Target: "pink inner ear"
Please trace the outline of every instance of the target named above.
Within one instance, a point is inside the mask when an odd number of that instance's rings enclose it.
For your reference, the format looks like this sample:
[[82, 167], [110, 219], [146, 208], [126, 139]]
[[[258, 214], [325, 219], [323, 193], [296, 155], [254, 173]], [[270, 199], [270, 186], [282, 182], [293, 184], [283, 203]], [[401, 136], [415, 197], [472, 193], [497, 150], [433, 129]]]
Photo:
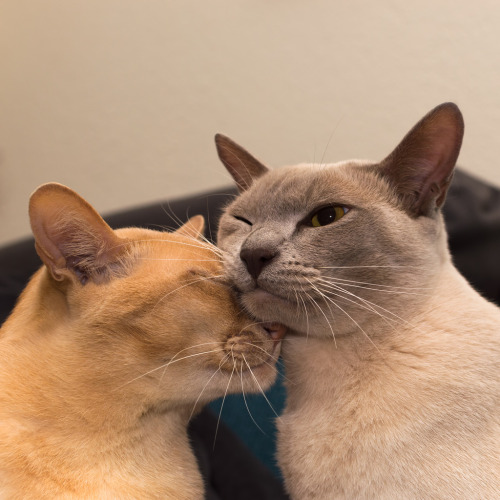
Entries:
[[203, 240], [203, 234], [205, 223], [203, 216], [197, 215], [190, 218], [185, 224], [175, 231], [176, 234], [183, 235], [193, 238]]
[[235, 181], [240, 192], [247, 190], [255, 180], [265, 174], [269, 169], [255, 158], [247, 151], [229, 138], [221, 134], [216, 134], [215, 139], [218, 154], [220, 159]]
[[398, 146], [381, 164], [381, 170], [384, 176], [390, 180], [400, 195], [405, 209], [416, 216], [423, 215], [429, 215], [443, 204], [461, 146], [464, 126], [462, 116], [456, 105], [448, 102], [434, 109], [413, 127]]
[[81, 281], [90, 278], [93, 272], [102, 271], [111, 262], [116, 260], [119, 253], [124, 252], [122, 241], [89, 204], [82, 198], [70, 189], [58, 184], [47, 184], [40, 187], [32, 196], [30, 200], [30, 219], [38, 253], [44, 264], [48, 267], [55, 279], [59, 280], [66, 271], [72, 272]]

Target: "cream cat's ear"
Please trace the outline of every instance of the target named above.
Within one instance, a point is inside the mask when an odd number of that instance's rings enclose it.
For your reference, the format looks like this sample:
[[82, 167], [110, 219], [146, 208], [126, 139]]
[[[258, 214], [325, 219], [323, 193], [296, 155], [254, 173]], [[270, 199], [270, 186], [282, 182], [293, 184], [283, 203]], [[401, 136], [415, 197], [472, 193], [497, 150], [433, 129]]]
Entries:
[[453, 103], [445, 103], [436, 107], [426, 115], [414, 126], [397, 147], [380, 165], [382, 174], [393, 184], [397, 191], [404, 207], [412, 216], [431, 215], [443, 205], [460, 149], [464, 131], [464, 123], [462, 115], [458, 107]]
[[107, 276], [109, 267], [117, 263], [120, 257], [126, 250], [125, 240], [119, 238], [94, 209], [90, 204], [69, 188], [57, 183], [48, 183], [39, 187], [30, 197], [29, 210], [30, 221], [35, 240], [36, 251], [54, 278], [59, 281], [65, 278], [76, 279], [83, 284], [90, 280], [100, 280]]
[[190, 218], [185, 224], [175, 231], [175, 234], [178, 234], [202, 240], [204, 239], [203, 233], [205, 225], [205, 221], [203, 215], [197, 215]]
[[216, 148], [220, 159], [234, 179], [240, 192], [247, 190], [255, 180], [265, 174], [269, 169], [255, 158], [243, 148], [227, 137], [218, 133], [215, 137]]

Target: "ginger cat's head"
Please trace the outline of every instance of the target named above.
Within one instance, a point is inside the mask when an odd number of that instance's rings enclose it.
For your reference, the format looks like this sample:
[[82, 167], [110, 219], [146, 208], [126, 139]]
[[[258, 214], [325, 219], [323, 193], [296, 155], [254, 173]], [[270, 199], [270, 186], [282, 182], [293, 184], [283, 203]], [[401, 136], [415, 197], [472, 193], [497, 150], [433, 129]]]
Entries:
[[363, 331], [371, 320], [397, 324], [405, 311], [418, 307], [426, 298], [444, 263], [449, 261], [444, 224], [440, 212], [460, 149], [464, 127], [461, 113], [454, 104], [446, 103], [429, 112], [405, 137], [393, 152], [382, 162], [352, 160], [333, 164], [303, 164], [271, 170], [227, 137], [215, 136], [220, 158], [237, 183], [241, 194], [226, 208], [219, 225], [218, 244], [224, 251], [227, 272], [242, 294], [242, 301], [251, 313], [262, 319], [279, 321], [304, 334], [330, 337]]
[[73, 367], [70, 391], [74, 396], [95, 393], [95, 399], [109, 398], [109, 407], [121, 399], [134, 414], [161, 411], [184, 406], [190, 410], [198, 403], [204, 403], [230, 392], [254, 392], [267, 388], [274, 380], [283, 326], [259, 323], [241, 310], [225, 276], [221, 260], [221, 251], [201, 238], [204, 222], [201, 216], [194, 217], [174, 233], [170, 233], [134, 228], [112, 230], [88, 203], [67, 187], [52, 183], [43, 185], [34, 192], [30, 201], [30, 218], [38, 253], [45, 265], [38, 273], [23, 295], [6, 331], [8, 336], [15, 330], [13, 322], [29, 323], [30, 327], [21, 334], [37, 348], [37, 365], [45, 363], [52, 377], [67, 376], [68, 367]]

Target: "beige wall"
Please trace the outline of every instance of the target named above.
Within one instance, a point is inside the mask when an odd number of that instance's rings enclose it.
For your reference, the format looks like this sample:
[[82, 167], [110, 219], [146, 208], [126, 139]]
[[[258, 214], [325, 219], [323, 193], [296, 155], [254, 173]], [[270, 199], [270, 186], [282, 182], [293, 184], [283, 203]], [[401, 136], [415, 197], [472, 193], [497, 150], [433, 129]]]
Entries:
[[466, 119], [466, 137], [459, 162], [471, 172], [500, 186], [500, 3], [496, 0], [420, 0], [416, 2], [389, 0], [195, 0], [0, 0], [0, 244], [28, 234], [27, 203], [30, 192], [42, 182], [59, 181], [80, 192], [99, 210], [104, 212], [226, 185], [230, 182], [217, 160], [213, 144], [213, 133], [224, 131], [271, 165], [310, 160], [334, 161], [351, 157], [382, 158], [423, 114], [438, 103], [451, 99], [461, 106]]

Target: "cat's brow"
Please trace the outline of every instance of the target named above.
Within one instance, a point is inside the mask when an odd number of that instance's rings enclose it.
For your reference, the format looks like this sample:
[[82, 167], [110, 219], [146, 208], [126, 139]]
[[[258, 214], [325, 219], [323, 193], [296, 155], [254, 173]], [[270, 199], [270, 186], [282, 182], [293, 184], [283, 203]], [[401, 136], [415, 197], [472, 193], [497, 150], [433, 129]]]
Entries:
[[155, 306], [156, 307], [164, 300], [169, 296], [174, 293], [186, 287], [196, 284], [196, 283], [205, 281], [214, 280], [217, 278], [223, 277], [223, 275], [214, 275], [216, 276], [204, 277], [196, 280], [192, 280], [185, 284], [178, 287], [166, 294], [160, 298]]

